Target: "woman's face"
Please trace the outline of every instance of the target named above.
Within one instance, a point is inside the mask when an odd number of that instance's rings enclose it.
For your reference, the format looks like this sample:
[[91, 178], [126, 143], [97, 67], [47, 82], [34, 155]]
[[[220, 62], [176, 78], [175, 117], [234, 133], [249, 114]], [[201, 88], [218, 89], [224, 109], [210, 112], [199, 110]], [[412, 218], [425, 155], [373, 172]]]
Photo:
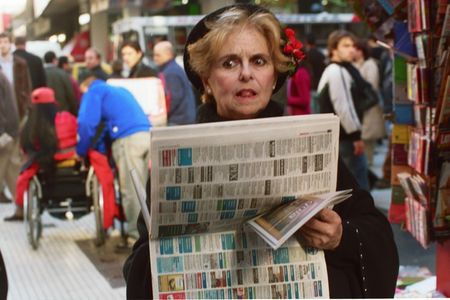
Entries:
[[265, 37], [256, 30], [251, 28], [239, 29], [234, 30], [225, 41], [211, 67], [209, 77], [203, 79], [205, 90], [211, 92], [217, 104], [217, 111], [220, 116], [227, 119], [246, 119], [255, 117], [261, 111], [266, 107], [270, 99], [276, 80], [275, 70]]
[[137, 51], [132, 47], [128, 46], [124, 46], [121, 51], [122, 57], [123, 62], [130, 68], [132, 68], [138, 63], [142, 56], [142, 53]]

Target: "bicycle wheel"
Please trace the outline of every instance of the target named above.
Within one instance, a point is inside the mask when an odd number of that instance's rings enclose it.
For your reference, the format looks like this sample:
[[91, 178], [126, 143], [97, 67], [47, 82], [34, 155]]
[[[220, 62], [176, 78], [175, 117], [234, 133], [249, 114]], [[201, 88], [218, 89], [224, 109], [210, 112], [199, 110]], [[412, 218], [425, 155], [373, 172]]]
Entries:
[[98, 178], [94, 175], [92, 178], [92, 182], [91, 189], [92, 187], [91, 195], [93, 203], [95, 220], [96, 230], [96, 238], [95, 243], [98, 247], [105, 243], [105, 232], [103, 228], [104, 201], [102, 188], [99, 183]]
[[28, 190], [24, 196], [24, 218], [26, 231], [28, 240], [33, 249], [37, 249], [39, 245], [39, 240], [41, 236], [42, 232], [42, 225], [40, 213], [39, 202], [38, 188], [36, 182], [31, 179]]

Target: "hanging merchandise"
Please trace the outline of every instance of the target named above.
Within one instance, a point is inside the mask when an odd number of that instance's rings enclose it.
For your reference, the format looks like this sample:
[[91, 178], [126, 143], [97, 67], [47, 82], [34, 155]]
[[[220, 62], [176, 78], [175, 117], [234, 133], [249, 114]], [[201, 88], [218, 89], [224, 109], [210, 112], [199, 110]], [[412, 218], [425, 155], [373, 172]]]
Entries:
[[[393, 107], [394, 121], [391, 139], [392, 143], [391, 150], [392, 163], [391, 168], [392, 197], [388, 216], [391, 223], [401, 223], [425, 249], [434, 241], [436, 244], [436, 289], [446, 296], [450, 297], [450, 137], [450, 0], [405, 0], [401, 1], [387, 0], [361, 0], [353, 2], [356, 8], [364, 18], [382, 45], [390, 49], [394, 54], [393, 72], [394, 88]], [[394, 42], [391, 47], [384, 39], [389, 35], [394, 35]]]

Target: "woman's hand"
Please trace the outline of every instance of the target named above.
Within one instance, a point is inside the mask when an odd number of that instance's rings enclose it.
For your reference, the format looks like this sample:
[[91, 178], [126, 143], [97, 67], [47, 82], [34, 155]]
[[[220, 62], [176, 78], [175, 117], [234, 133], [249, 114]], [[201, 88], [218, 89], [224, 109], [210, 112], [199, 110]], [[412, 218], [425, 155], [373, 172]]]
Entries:
[[296, 232], [297, 239], [304, 245], [326, 250], [332, 250], [339, 246], [342, 236], [342, 222], [340, 216], [333, 210], [326, 208], [319, 212], [316, 216], [311, 219]]
[[354, 155], [359, 156], [365, 153], [364, 142], [362, 140], [358, 140], [358, 141], [353, 142], [354, 150]]

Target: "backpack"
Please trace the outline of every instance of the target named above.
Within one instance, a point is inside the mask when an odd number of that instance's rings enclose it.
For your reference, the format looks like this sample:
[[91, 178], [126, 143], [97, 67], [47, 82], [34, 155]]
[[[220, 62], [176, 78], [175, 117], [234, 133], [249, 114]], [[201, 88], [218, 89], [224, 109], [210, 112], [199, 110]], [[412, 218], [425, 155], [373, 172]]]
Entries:
[[68, 159], [76, 155], [75, 148], [77, 144], [77, 121], [76, 117], [69, 112], [65, 111], [61, 111], [56, 114], [55, 119], [55, 128], [56, 134], [58, 141], [58, 150], [54, 157], [57, 160], [63, 160]]
[[[376, 105], [380, 104], [380, 99], [378, 94], [372, 87], [369, 82], [366, 81], [355, 67], [349, 63], [342, 63], [338, 65], [344, 67], [348, 71], [351, 76], [353, 80], [350, 90], [356, 112], [360, 120], [363, 120], [364, 113]], [[345, 83], [343, 76], [342, 75], [342, 79]]]

